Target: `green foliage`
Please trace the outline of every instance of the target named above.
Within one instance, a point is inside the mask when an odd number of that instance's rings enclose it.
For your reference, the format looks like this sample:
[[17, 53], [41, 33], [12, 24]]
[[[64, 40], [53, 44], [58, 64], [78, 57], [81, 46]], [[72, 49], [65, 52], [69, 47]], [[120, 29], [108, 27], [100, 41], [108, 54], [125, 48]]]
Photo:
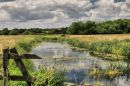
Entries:
[[72, 23], [68, 29], [67, 30], [67, 34], [75, 34], [73, 35], [81, 34], [79, 35], [86, 34], [119, 34], [126, 33], [130, 33], [130, 20], [128, 19], [117, 19], [119, 20], [115, 20], [111, 21], [113, 20], [109, 21], [101, 22], [88, 21], [84, 23], [85, 22], [76, 22]]
[[14, 29], [10, 31], [9, 34], [10, 35], [18, 35], [19, 34], [19, 30], [18, 29]]
[[79, 39], [71, 38], [64, 37], [56, 35], [50, 36], [52, 35], [47, 36], [48, 35], [44, 36], [39, 36], [35, 38], [39, 38], [45, 41], [55, 41], [64, 42], [64, 41], [71, 45], [71, 46], [80, 48], [84, 50], [88, 50], [94, 52], [98, 52], [98, 54], [103, 54], [103, 58], [106, 58], [105, 54], [106, 55], [108, 54], [109, 57], [106, 59], [113, 60], [117, 60], [126, 59], [130, 59], [130, 39], [118, 40], [96, 40], [92, 42], [88, 41], [80, 41]]
[[27, 35], [31, 35], [32, 33], [28, 30], [27, 30], [22, 34]]
[[81, 22], [73, 22], [67, 30], [67, 34], [76, 34], [74, 35], [81, 34], [81, 35], [88, 34], [92, 34], [96, 33], [95, 26], [96, 28], [96, 26], [95, 22], [89, 21], [88, 21], [85, 23], [84, 23], [80, 21]]
[[19, 42], [18, 44], [20, 49], [25, 50], [23, 51], [29, 52], [31, 49], [31, 44], [26, 42], [25, 43], [23, 42]]
[[73, 22], [70, 26], [67, 31], [68, 34], [78, 34], [80, 26], [80, 22]]
[[8, 28], [4, 28], [2, 31], [2, 35], [8, 35], [9, 33], [9, 32]]
[[[63, 85], [65, 80], [64, 75], [64, 71], [59, 71], [53, 68], [48, 69], [44, 68], [38, 70], [40, 71], [34, 71], [34, 66], [31, 60], [23, 60], [25, 65], [29, 72], [34, 78], [35, 76], [35, 82], [34, 80], [33, 86], [65, 86]], [[43, 40], [43, 38], [39, 36], [37, 37], [38, 36], [34, 37], [31, 39], [24, 39], [17, 42], [16, 47], [19, 53], [25, 53], [29, 52], [32, 48], [34, 46], [37, 44], [42, 42]], [[22, 75], [18, 68], [15, 64], [13, 60], [11, 60], [9, 66], [9, 70], [11, 75]], [[17, 82], [11, 81], [9, 82], [10, 86], [27, 86], [26, 83], [27, 82], [19, 81]]]
[[54, 68], [53, 69], [49, 69], [49, 70], [45, 68], [43, 69], [39, 69], [41, 70], [35, 73], [34, 72], [34, 76], [37, 76], [35, 77], [36, 79], [34, 82], [33, 86], [64, 86], [65, 79], [64, 76], [64, 71], [59, 71]]
[[103, 78], [111, 81], [114, 80], [114, 79], [125, 75], [125, 76], [129, 78], [130, 72], [129, 73], [130, 69], [130, 68], [129, 64], [126, 63], [122, 61], [118, 61], [120, 62], [110, 62], [110, 63], [106, 65], [105, 64], [103, 68], [99, 67], [96, 67], [95, 69], [95, 67], [90, 70], [90, 75], [96, 77], [94, 78], [99, 78], [103, 77]]
[[9, 30], [7, 29], [9, 28], [5, 28], [2, 30], [0, 30], [0, 35], [31, 35], [44, 34], [66, 34], [66, 32], [67, 28], [65, 27], [61, 28], [53, 28], [49, 29], [35, 28], [24, 28], [26, 29], [20, 28], [16, 28]]

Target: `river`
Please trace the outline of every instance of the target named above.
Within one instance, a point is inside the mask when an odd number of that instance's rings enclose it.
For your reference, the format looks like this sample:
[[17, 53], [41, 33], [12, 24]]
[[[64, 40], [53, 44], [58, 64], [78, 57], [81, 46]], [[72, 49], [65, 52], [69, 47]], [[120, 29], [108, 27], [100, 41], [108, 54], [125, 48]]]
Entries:
[[[92, 69], [94, 65], [99, 67], [104, 68], [108, 65], [109, 65], [110, 61], [104, 60], [100, 59], [102, 58], [95, 57], [90, 55], [88, 51], [83, 51], [75, 50], [71, 49], [71, 47], [70, 45], [66, 43], [50, 42], [44, 42], [39, 45], [35, 47], [32, 49], [32, 53], [37, 55], [43, 58], [41, 59], [43, 60], [33, 60], [34, 63], [36, 67], [37, 70], [39, 66], [48, 67], [56, 67], [58, 69], [64, 69], [66, 70], [65, 77], [67, 80], [65, 81], [75, 83], [77, 84], [84, 83], [84, 81], [89, 82], [91, 84], [93, 84], [95, 81], [96, 80], [92, 77], [90, 77], [90, 69]], [[130, 86], [130, 80], [126, 81], [126, 77], [124, 76], [125, 77], [118, 78], [111, 82], [109, 80], [102, 78], [98, 80], [98, 81], [102, 83], [106, 86], [110, 86], [110, 82], [112, 86]], [[127, 64], [127, 63], [120, 61], [120, 63]]]

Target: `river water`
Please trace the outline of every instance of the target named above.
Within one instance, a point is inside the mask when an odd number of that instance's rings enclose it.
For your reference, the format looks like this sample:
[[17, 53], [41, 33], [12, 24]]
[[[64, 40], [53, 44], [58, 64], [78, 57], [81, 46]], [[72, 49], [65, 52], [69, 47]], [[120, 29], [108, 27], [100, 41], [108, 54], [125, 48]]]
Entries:
[[[65, 69], [66, 71], [65, 76], [68, 82], [77, 83], [77, 84], [84, 83], [84, 81], [89, 82], [91, 84], [93, 84], [95, 81], [93, 77], [90, 77], [90, 69], [92, 69], [94, 65], [98, 66], [99, 67], [104, 68], [111, 62], [109, 61], [103, 60], [101, 59], [90, 55], [88, 51], [80, 51], [71, 49], [70, 45], [66, 43], [48, 42], [44, 42], [37, 46], [32, 49], [32, 53], [37, 55], [43, 58], [41, 59], [43, 60], [33, 60], [34, 63], [37, 69], [38, 69], [39, 66], [50, 67], [56, 67], [58, 69]], [[123, 77], [121, 78], [116, 79], [112, 82], [111, 82], [103, 78], [98, 80], [98, 81], [102, 83], [106, 86], [110, 86], [110, 82], [111, 84], [111, 86], [130, 86], [130, 80], [126, 81], [126, 77]], [[123, 62], [121, 63], [125, 64], [125, 62]]]

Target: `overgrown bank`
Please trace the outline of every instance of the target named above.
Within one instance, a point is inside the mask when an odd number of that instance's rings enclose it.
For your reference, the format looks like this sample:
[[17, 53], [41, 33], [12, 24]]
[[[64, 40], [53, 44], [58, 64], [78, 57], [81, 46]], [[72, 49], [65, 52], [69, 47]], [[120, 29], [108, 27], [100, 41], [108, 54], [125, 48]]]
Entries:
[[[36, 79], [35, 80], [32, 86], [63, 86], [65, 81], [64, 75], [64, 71], [60, 70], [62, 71], [56, 70], [58, 69], [52, 68], [48, 69], [44, 67], [44, 68], [42, 67], [37, 71], [34, 70], [34, 66], [31, 60], [23, 60], [28, 70], [31, 75], [32, 76]], [[25, 53], [29, 53], [31, 51], [32, 47], [36, 46], [37, 44], [42, 42], [43, 40], [40, 38], [35, 39], [35, 37], [33, 36], [28, 37], [30, 38], [23, 38], [18, 41], [15, 45], [15, 46], [17, 49], [19, 53], [20, 54]], [[10, 60], [9, 69], [10, 75], [22, 75], [21, 73], [15, 64], [13, 60]], [[11, 86], [27, 86], [26, 83], [27, 82], [21, 81], [18, 82], [14, 81], [10, 81], [8, 84]]]
[[130, 53], [130, 39], [123, 39], [119, 40], [115, 39], [111, 40], [98, 40], [94, 39], [96, 40], [91, 39], [94, 41], [83, 41], [79, 39], [70, 37], [71, 36], [65, 35], [67, 36], [59, 35], [48, 35], [46, 36], [36, 36], [34, 37], [38, 39], [35, 40], [46, 41], [53, 41], [66, 42], [71, 45], [73, 46], [71, 47], [75, 47], [79, 49], [87, 50], [91, 52], [91, 54], [101, 57], [104, 59], [113, 60], [118, 60], [129, 59]]
[[[30, 38], [28, 39], [23, 39], [19, 41], [16, 43], [16, 47], [20, 53], [25, 53], [30, 52], [33, 46], [35, 46], [40, 43], [44, 41], [52, 41], [67, 42], [74, 47], [78, 47], [78, 48], [90, 51], [99, 52], [97, 53], [99, 56], [99, 53], [102, 54], [103, 58], [107, 55], [108, 55], [107, 59], [115, 60], [128, 59], [129, 55], [130, 49], [129, 45], [130, 41], [129, 39], [117, 40], [103, 40], [87, 41], [83, 41], [76, 38], [73, 38], [67, 35], [38, 35], [34, 36], [30, 36]], [[33, 65], [30, 60], [26, 60], [24, 61], [29, 70], [29, 71], [35, 78], [35, 75], [37, 79], [34, 83], [34, 86], [44, 86], [42, 85], [49, 86], [63, 86], [65, 80], [64, 77], [64, 72], [56, 72], [58, 71], [54, 69], [48, 70], [45, 69], [47, 68], [44, 68], [39, 71], [35, 72], [33, 69]], [[16, 74], [20, 75], [21, 74], [15, 66], [13, 66], [14, 64], [12, 61], [10, 65], [11, 70], [10, 72], [15, 75]], [[22, 86], [26, 86], [25, 82], [11, 82], [11, 86], [22, 85]], [[28, 65], [29, 64], [31, 65]]]

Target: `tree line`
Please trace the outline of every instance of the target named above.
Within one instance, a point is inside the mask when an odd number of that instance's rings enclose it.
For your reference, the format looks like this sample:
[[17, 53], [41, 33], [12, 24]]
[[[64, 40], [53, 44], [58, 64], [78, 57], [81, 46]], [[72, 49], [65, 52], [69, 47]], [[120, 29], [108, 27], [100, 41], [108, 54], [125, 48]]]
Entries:
[[130, 33], [130, 20], [128, 19], [119, 19], [117, 20], [111, 20], [102, 22], [88, 21], [84, 22], [80, 21], [78, 22], [74, 22], [69, 26], [67, 30], [67, 34], [83, 35], [90, 34], [117, 34]]
[[17, 28], [10, 30], [7, 28], [3, 28], [5, 29], [0, 30], [0, 35], [33, 35], [46, 34], [66, 34], [66, 32], [67, 28], [57, 28], [45, 29], [39, 28], [35, 28], [25, 29], [27, 28], [23, 29], [19, 29]]
[[47, 29], [37, 28], [21, 29], [17, 28], [10, 30], [7, 28], [3, 28], [5, 29], [0, 30], [0, 35], [32, 35], [47, 34], [64, 34], [79, 35], [95, 34], [117, 34], [130, 33], [130, 19], [120, 19], [116, 20], [112, 20], [100, 22], [90, 21], [82, 22], [84, 21], [73, 22], [69, 27], [59, 28], [55, 28]]

